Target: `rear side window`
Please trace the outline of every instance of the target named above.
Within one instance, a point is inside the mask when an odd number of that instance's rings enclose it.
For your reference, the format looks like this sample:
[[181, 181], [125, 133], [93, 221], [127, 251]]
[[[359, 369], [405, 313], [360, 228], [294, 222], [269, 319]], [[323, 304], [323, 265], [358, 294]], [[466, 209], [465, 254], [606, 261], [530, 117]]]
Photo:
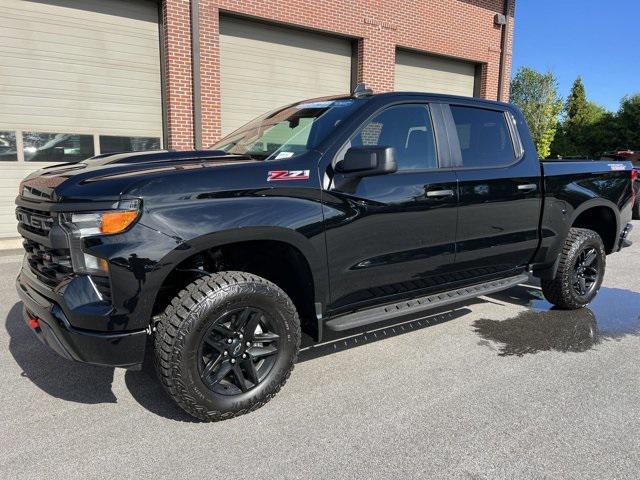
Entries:
[[347, 145], [342, 148], [338, 158], [342, 158], [348, 148], [359, 146], [389, 146], [394, 148], [398, 170], [413, 170], [438, 168], [438, 166], [434, 134], [428, 107], [421, 104], [409, 104], [390, 107], [380, 113], [363, 125]]
[[507, 165], [516, 160], [512, 139], [503, 112], [478, 108], [458, 106], [451, 105], [451, 110], [458, 136], [461, 152], [463, 167], [491, 167]]

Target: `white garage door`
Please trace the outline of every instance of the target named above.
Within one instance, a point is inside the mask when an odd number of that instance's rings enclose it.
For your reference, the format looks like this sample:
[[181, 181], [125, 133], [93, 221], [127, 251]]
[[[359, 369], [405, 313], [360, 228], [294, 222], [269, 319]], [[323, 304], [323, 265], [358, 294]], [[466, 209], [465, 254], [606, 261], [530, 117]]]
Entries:
[[77, 161], [97, 153], [160, 147], [162, 126], [158, 13], [158, 2], [146, 0], [2, 0], [0, 11], [0, 237], [16, 236], [13, 204], [19, 181], [29, 172], [48, 164], [66, 161]]
[[473, 96], [474, 89], [475, 67], [473, 63], [411, 52], [397, 51], [396, 56], [395, 79], [395, 91], [410, 91], [440, 93], [468, 96]]
[[317, 33], [292, 29], [232, 18], [222, 18], [220, 25], [221, 85], [222, 101], [222, 134], [227, 134], [259, 115], [286, 104], [312, 97], [349, 93], [351, 77], [351, 43], [347, 40]]

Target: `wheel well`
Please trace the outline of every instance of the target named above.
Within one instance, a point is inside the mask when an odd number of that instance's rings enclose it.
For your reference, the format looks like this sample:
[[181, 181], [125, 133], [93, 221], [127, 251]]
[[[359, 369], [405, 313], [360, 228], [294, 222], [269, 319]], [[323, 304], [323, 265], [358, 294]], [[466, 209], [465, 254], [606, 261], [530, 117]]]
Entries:
[[263, 277], [279, 286], [292, 300], [300, 316], [302, 331], [317, 338], [317, 326], [314, 303], [314, 283], [310, 267], [304, 255], [296, 248], [284, 242], [277, 241], [257, 240], [223, 245], [197, 253], [183, 261], [167, 276], [158, 293], [153, 310], [154, 315], [161, 313], [180, 290], [200, 276], [221, 271], [243, 271]]
[[589, 229], [594, 231], [599, 234], [603, 241], [607, 253], [612, 253], [615, 247], [617, 230], [617, 224], [615, 215], [611, 209], [604, 206], [590, 208], [581, 213], [575, 220], [572, 227]]

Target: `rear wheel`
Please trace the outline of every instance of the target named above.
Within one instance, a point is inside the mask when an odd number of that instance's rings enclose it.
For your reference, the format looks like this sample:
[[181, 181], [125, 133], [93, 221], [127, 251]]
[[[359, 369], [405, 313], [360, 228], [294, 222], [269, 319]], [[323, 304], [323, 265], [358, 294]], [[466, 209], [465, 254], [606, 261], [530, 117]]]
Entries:
[[246, 413], [262, 406], [276, 394], [289, 377], [298, 352], [300, 337], [300, 327], [296, 310], [288, 296], [276, 285], [260, 277], [242, 272], [221, 272], [197, 280], [175, 297], [157, 325], [155, 341], [155, 355], [158, 374], [169, 395], [187, 412], [202, 420], [217, 421]]
[[542, 280], [541, 284], [544, 295], [547, 300], [560, 308], [569, 309], [575, 309], [583, 307], [593, 299], [599, 290], [604, 276], [606, 261], [606, 254], [602, 240], [596, 232], [587, 229], [571, 228], [564, 244], [555, 278], [551, 280]]

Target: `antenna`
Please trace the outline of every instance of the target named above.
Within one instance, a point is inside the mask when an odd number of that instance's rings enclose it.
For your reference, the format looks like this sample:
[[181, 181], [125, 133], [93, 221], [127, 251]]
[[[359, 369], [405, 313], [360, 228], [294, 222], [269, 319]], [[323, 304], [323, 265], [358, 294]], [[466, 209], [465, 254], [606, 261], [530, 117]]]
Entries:
[[352, 97], [357, 98], [367, 97], [373, 95], [373, 91], [370, 89], [366, 87], [364, 83], [358, 83], [352, 93]]

